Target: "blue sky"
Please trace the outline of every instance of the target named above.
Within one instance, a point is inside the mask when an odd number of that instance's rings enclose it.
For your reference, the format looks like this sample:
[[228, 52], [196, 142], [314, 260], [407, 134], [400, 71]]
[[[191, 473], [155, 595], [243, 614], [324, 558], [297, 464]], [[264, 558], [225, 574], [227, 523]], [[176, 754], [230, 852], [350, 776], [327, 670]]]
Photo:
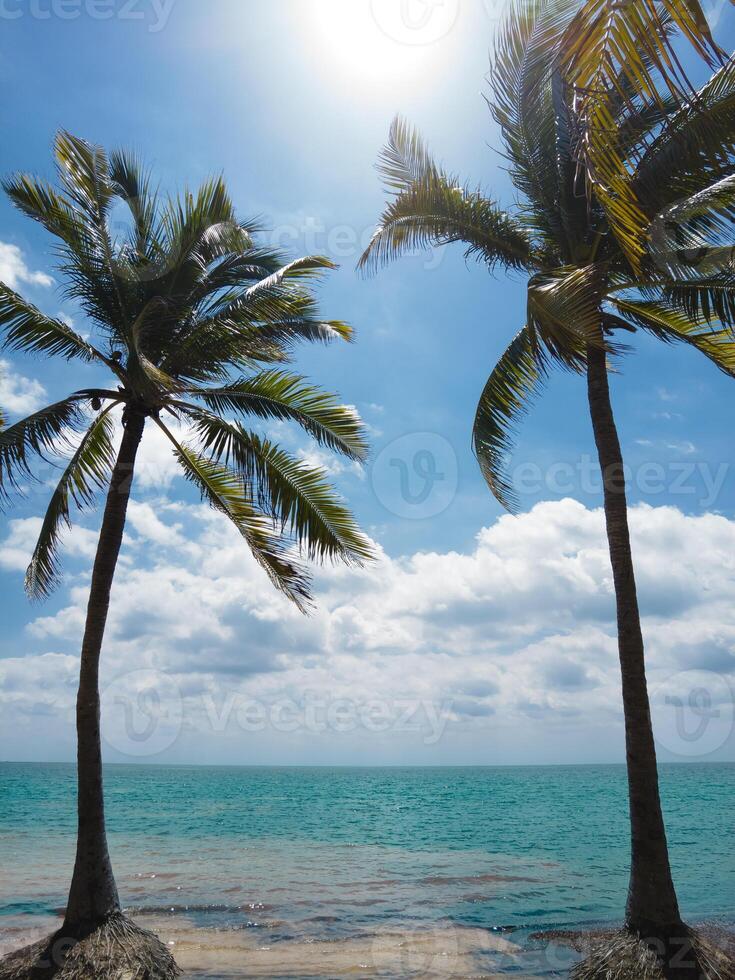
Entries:
[[[362, 470], [334, 467], [335, 479], [386, 557], [368, 579], [326, 572], [320, 613], [307, 625], [268, 597], [254, 570], [232, 558], [232, 578], [257, 583], [223, 607], [205, 603], [181, 643], [167, 637], [165, 612], [213, 591], [220, 598], [230, 576], [223, 549], [237, 546], [207, 524], [193, 495], [167, 471], [159, 446], [150, 445], [120, 582], [120, 621], [113, 624], [105, 668], [108, 682], [124, 684], [124, 662], [134, 674], [126, 695], [135, 698], [165, 672], [175, 679], [184, 717], [175, 741], [144, 758], [154, 761], [397, 762], [613, 761], [622, 757], [609, 590], [605, 566], [584, 385], [578, 377], [556, 376], [520, 432], [515, 464], [523, 481], [523, 516], [511, 524], [485, 489], [470, 449], [470, 426], [479, 393], [496, 358], [524, 320], [524, 282], [464, 261], [459, 249], [407, 259], [367, 281], [354, 273], [359, 246], [374, 225], [384, 199], [373, 164], [395, 113], [415, 122], [444, 164], [512, 204], [513, 196], [482, 94], [500, 0], [447, 2], [408, 32], [384, 0], [216, 0], [102, 0], [4, 0], [0, 5], [0, 77], [4, 90], [0, 171], [26, 170], [49, 174], [52, 135], [60, 126], [97, 143], [136, 147], [170, 190], [223, 172], [242, 215], [260, 216], [269, 236], [292, 253], [327, 252], [341, 265], [321, 289], [324, 311], [357, 327], [357, 345], [301, 351], [297, 367], [357, 406], [372, 430], [373, 460]], [[730, 559], [720, 545], [732, 534], [735, 503], [731, 414], [735, 389], [703, 359], [637, 339], [614, 380], [614, 399], [636, 505], [654, 672], [686, 692], [709, 685], [719, 698], [733, 674]], [[0, 524], [0, 593], [5, 625], [0, 647], [7, 704], [0, 726], [0, 758], [69, 758], [73, 752], [68, 713], [94, 523], [88, 516], [71, 540], [65, 585], [45, 607], [30, 607], [23, 594], [21, 568], [45, 497], [36, 490]], [[447, 715], [446, 731], [429, 745], [423, 733], [351, 731], [283, 731], [270, 723], [246, 737], [236, 720], [213, 734], [205, 699], [221, 706], [228, 690], [267, 705], [282, 697], [300, 705], [311, 682], [331, 698], [407, 700]], [[49, 240], [0, 200], [0, 272], [36, 303], [85, 327], [80, 312], [59, 297]], [[11, 413], [89, 383], [85, 370], [2, 354], [6, 369], [0, 390]], [[735, 14], [728, 3], [709, 3], [721, 44], [733, 47]], [[714, 757], [735, 758], [727, 705], [720, 712]], [[144, 594], [161, 587], [153, 609], [141, 615], [135, 575], [149, 572]], [[507, 598], [501, 615], [487, 590], [490, 579]], [[445, 603], [433, 589], [455, 567]], [[683, 744], [672, 735], [661, 751], [680, 758]], [[127, 750], [111, 738], [108, 757], [125, 760]], [[286, 431], [278, 436], [305, 453], [310, 448]], [[681, 679], [691, 666], [712, 676]], [[178, 527], [174, 546], [160, 524]], [[211, 659], [191, 667], [197, 648]], [[426, 594], [436, 602], [421, 613]]]

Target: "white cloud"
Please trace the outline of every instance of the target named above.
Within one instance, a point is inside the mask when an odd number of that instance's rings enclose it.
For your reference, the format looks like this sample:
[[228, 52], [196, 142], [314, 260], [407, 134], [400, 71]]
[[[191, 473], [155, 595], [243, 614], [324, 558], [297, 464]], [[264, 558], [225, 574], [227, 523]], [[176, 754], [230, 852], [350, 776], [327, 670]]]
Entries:
[[675, 452], [686, 455], [690, 455], [697, 452], [697, 446], [690, 441], [686, 440], [684, 441], [667, 443], [666, 448]]
[[[159, 669], [182, 694], [185, 722], [168, 758], [207, 761], [343, 761], [499, 762], [620, 760], [622, 727], [612, 584], [601, 513], [572, 500], [540, 504], [519, 518], [505, 517], [480, 531], [470, 552], [421, 552], [396, 560], [383, 555], [376, 565], [364, 569], [327, 568], [317, 574], [318, 609], [305, 619], [277, 594], [224, 519], [201, 506], [133, 504], [127, 554], [136, 557], [121, 566], [113, 594], [102, 676], [125, 687], [127, 673]], [[716, 515], [686, 516], [674, 508], [640, 505], [630, 512], [652, 690], [662, 692], [671, 677], [692, 669], [722, 678], [721, 692], [735, 681], [735, 522]], [[272, 724], [256, 732], [244, 731], [234, 709], [250, 700], [273, 707], [285, 701], [302, 706], [311, 698], [326, 706], [372, 704], [394, 718], [389, 731], [339, 728], [339, 708], [323, 730], [307, 726], [291, 731]], [[78, 648], [87, 588], [78, 583], [63, 610], [34, 620], [28, 639], [64, 651]], [[421, 724], [396, 731], [398, 708], [407, 703], [420, 707]], [[714, 748], [726, 751], [727, 705], [717, 717], [723, 733]], [[28, 698], [32, 692], [38, 656], [28, 656]], [[8, 544], [5, 564], [19, 567]], [[663, 750], [676, 753], [669, 737]], [[59, 732], [66, 723], [60, 706]], [[427, 738], [435, 726], [441, 737]], [[59, 704], [66, 704], [63, 684]]]
[[11, 414], [21, 416], [29, 414], [41, 407], [46, 396], [46, 391], [42, 384], [37, 380], [24, 377], [16, 373], [11, 363], [6, 360], [0, 360], [0, 407]]
[[[11, 570], [25, 571], [32, 555], [42, 524], [42, 517], [11, 520], [8, 525], [9, 534], [0, 544], [0, 567]], [[73, 557], [89, 559], [95, 555], [97, 537], [94, 532], [76, 524], [72, 530], [64, 535], [62, 543], [65, 553]]]
[[[173, 455], [172, 445], [163, 432], [156, 426], [150, 424], [146, 427], [136, 462], [136, 485], [143, 489], [163, 491], [169, 488], [175, 478], [182, 475], [181, 467]], [[190, 429], [167, 419], [165, 424], [177, 440], [185, 442], [190, 439]]]
[[346, 459], [335, 454], [317, 447], [310, 446], [309, 448], [299, 448], [296, 453], [297, 458], [309, 466], [323, 470], [329, 477], [335, 477], [347, 474], [352, 474], [361, 480], [365, 480], [365, 470], [363, 464], [355, 460]]
[[0, 241], [0, 281], [15, 291], [20, 284], [34, 285], [47, 288], [53, 285], [53, 279], [48, 275], [40, 271], [33, 271], [28, 267], [21, 251], [18, 246]]

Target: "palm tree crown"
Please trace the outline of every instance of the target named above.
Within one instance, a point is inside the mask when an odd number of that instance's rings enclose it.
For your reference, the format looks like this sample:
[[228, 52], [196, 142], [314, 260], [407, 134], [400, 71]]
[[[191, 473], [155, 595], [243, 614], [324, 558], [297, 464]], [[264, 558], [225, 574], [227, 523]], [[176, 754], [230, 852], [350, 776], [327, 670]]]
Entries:
[[[623, 74], [607, 100], [615, 109], [607, 136], [630, 170], [630, 182], [645, 212], [646, 225], [657, 230], [641, 263], [631, 263], [625, 234], [609, 216], [610, 207], [625, 207], [624, 197], [599, 200], [581, 165], [586, 134], [575, 89], [565, 82], [559, 48], [575, 21], [579, 0], [521, 2], [512, 4], [499, 31], [491, 75], [490, 109], [500, 128], [512, 179], [523, 199], [514, 214], [434, 162], [418, 134], [401, 119], [394, 121], [378, 167], [392, 195], [359, 265], [368, 272], [413, 249], [462, 242], [469, 258], [529, 274], [527, 319], [490, 376], [479, 405], [473, 433], [474, 445], [485, 477], [497, 499], [511, 510], [516, 500], [503, 467], [512, 446], [511, 424], [521, 417], [554, 363], [579, 372], [586, 366], [588, 344], [600, 345], [610, 354], [623, 352], [613, 335], [642, 329], [667, 342], [682, 341], [695, 346], [729, 374], [735, 371], [735, 353], [729, 333], [735, 325], [735, 275], [730, 264], [714, 261], [732, 229], [735, 201], [732, 166], [735, 155], [735, 59], [730, 59], [690, 101], [678, 101], [669, 94], [641, 98]], [[702, 261], [703, 244], [709, 261]]]
[[[309, 579], [292, 546], [298, 545], [306, 557], [360, 561], [371, 557], [370, 545], [319, 470], [242, 425], [245, 418], [294, 421], [323, 446], [359, 461], [367, 454], [363, 429], [355, 411], [284, 367], [297, 341], [349, 340], [353, 332], [344, 322], [323, 320], [308, 285], [332, 265], [327, 259], [313, 255], [287, 264], [277, 252], [255, 244], [256, 225], [238, 220], [222, 179], [212, 180], [177, 199], [162, 199], [135, 158], [123, 152], [110, 154], [65, 132], [54, 143], [59, 189], [27, 175], [15, 175], [3, 184], [14, 204], [55, 236], [67, 296], [79, 304], [95, 330], [93, 343], [58, 319], [50, 318], [0, 283], [0, 325], [6, 348], [98, 364], [112, 375], [113, 387], [78, 390], [0, 432], [0, 492], [5, 498], [31, 475], [35, 458], [65, 448], [69, 457], [49, 505], [26, 578], [27, 589], [34, 598], [48, 595], [57, 580], [60, 531], [69, 523], [73, 505], [85, 508], [108, 483], [114, 463], [115, 408], [122, 411], [123, 426], [135, 415], [149, 420], [164, 432], [184, 473], [208, 502], [232, 521], [275, 584], [302, 608], [309, 600]], [[192, 439], [183, 443], [168, 424], [170, 419], [191, 427]], [[126, 213], [117, 235], [111, 227], [118, 212]]]

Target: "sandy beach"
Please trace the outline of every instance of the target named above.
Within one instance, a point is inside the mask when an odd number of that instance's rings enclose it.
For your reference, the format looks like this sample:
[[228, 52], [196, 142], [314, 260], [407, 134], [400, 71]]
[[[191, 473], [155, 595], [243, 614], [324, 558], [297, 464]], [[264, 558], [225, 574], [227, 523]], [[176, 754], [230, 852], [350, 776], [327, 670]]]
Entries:
[[[498, 971], [514, 968], [515, 976], [531, 978], [544, 974], [519, 972], [523, 968], [524, 950], [509, 939], [486, 930], [445, 925], [430, 929], [393, 929], [388, 926], [355, 938], [326, 941], [297, 939], [264, 943], [252, 930], [200, 928], [182, 916], [160, 918], [140, 916], [136, 923], [153, 931], [170, 947], [186, 976], [219, 980], [264, 977], [314, 978], [355, 976], [407, 978], [457, 977], [500, 978], [501, 972], [488, 972], [488, 963], [496, 960]], [[41, 928], [10, 930], [4, 930], [7, 938], [0, 945], [0, 956], [48, 934], [50, 923]]]

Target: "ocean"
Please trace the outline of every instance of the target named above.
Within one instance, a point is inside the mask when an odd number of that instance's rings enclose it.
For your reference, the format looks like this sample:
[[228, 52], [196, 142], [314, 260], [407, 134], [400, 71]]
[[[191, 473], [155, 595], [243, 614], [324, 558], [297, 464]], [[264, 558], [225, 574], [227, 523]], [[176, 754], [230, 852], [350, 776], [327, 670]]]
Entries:
[[[214, 978], [250, 976], [293, 977], [566, 976], [574, 955], [530, 937], [539, 931], [561, 928], [577, 929], [621, 920], [627, 884], [628, 842], [625, 769], [618, 766], [485, 768], [268, 768], [111, 766], [105, 772], [109, 842], [122, 902], [136, 919], [157, 929], [192, 976]], [[74, 857], [74, 767], [66, 764], [0, 764], [0, 952], [52, 929], [64, 901]], [[661, 782], [674, 874], [686, 919], [735, 924], [735, 852], [733, 848], [735, 765], [663, 765]]]

